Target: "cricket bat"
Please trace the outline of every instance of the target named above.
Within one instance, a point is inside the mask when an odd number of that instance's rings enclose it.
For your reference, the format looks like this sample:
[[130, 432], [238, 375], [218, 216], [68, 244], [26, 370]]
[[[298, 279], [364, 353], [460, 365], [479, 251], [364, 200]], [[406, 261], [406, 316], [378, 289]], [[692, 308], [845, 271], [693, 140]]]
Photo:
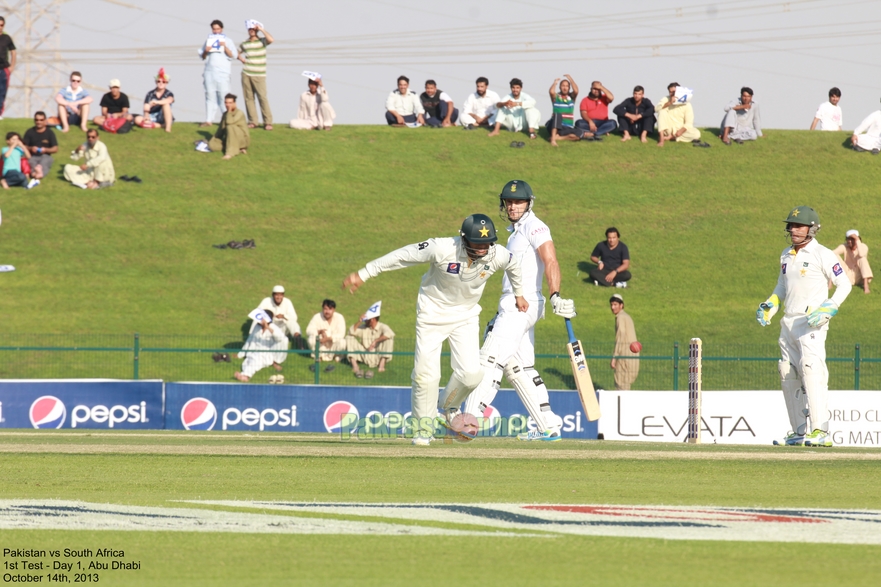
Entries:
[[567, 346], [574, 378], [581, 402], [588, 420], [594, 422], [602, 416], [587, 364], [583, 354], [581, 342], [574, 335], [570, 319], [566, 317], [565, 321], [569, 339]]

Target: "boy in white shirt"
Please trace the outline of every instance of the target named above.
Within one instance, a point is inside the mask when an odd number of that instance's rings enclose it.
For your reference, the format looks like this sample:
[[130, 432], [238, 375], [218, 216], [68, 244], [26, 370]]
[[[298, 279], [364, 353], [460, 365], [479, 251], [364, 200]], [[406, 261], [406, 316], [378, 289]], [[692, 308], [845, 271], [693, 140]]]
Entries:
[[811, 124], [810, 130], [814, 130], [818, 128], [824, 131], [838, 131], [842, 130], [842, 111], [838, 104], [841, 97], [841, 92], [839, 88], [834, 87], [829, 90], [829, 100], [820, 105]]

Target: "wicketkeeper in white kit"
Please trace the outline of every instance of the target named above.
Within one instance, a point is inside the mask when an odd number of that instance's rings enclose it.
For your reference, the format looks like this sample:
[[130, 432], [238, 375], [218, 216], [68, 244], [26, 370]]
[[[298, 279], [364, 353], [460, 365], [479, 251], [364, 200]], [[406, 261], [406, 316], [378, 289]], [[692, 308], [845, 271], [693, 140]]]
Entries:
[[[488, 279], [495, 272], [503, 270], [510, 281], [516, 307], [519, 312], [526, 312], [530, 307], [523, 295], [523, 284], [519, 260], [501, 245], [493, 244], [498, 240], [492, 219], [482, 214], [473, 214], [465, 219], [458, 237], [436, 238], [406, 246], [370, 262], [363, 268], [345, 277], [342, 287], [353, 293], [368, 279], [381, 273], [429, 262], [429, 268], [423, 277], [417, 300], [416, 339], [412, 387], [413, 445], [428, 445], [432, 439], [438, 408], [444, 411], [449, 422], [465, 399], [480, 382], [483, 376], [480, 359], [479, 301]], [[439, 394], [441, 371], [440, 359], [443, 341], [449, 339], [453, 373], [443, 393]]]
[[483, 380], [466, 401], [465, 411], [480, 419], [498, 392], [503, 375], [508, 378], [536, 425], [536, 430], [520, 435], [520, 440], [535, 440], [554, 441], [561, 440], [562, 419], [551, 410], [548, 391], [535, 367], [534, 338], [534, 325], [544, 314], [543, 279], [547, 279], [553, 313], [567, 319], [576, 316], [574, 301], [560, 297], [561, 274], [549, 228], [533, 211], [534, 195], [530, 185], [523, 180], [512, 180], [505, 185], [499, 196], [500, 215], [510, 223], [507, 248], [520, 262], [523, 275], [525, 296], [530, 306], [526, 312], [519, 311], [515, 304], [515, 295], [510, 280], [504, 279], [497, 315], [488, 326], [480, 358], [484, 373]]
[[[785, 301], [785, 314], [781, 321], [781, 332], [779, 341], [782, 357], [779, 363], [782, 390], [792, 430], [783, 441], [775, 441], [774, 444], [818, 446], [833, 446], [832, 437], [829, 433], [828, 390], [825, 343], [829, 320], [837, 314], [839, 307], [850, 292], [852, 287], [836, 255], [816, 241], [816, 234], [820, 228], [820, 219], [815, 210], [807, 206], [798, 206], [791, 211], [786, 219], [786, 230], [793, 245], [782, 252], [780, 259], [780, 271], [776, 288], [771, 296], [760, 305], [756, 313], [757, 322], [766, 327], [781, 305]], [[830, 280], [836, 286], [832, 297], [827, 299]]]

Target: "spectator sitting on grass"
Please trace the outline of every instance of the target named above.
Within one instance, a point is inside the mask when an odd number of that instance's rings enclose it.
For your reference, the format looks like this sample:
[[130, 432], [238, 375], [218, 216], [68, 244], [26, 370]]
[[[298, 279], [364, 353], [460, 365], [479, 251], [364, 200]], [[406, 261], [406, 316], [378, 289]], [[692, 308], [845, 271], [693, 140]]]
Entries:
[[[277, 353], [287, 350], [288, 340], [282, 329], [273, 324], [273, 311], [257, 308], [248, 315], [259, 326], [254, 328], [238, 356], [244, 359], [241, 372], [235, 372], [234, 376], [238, 381], [247, 382], [258, 371], [273, 364]], [[247, 352], [249, 351], [264, 351], [262, 352]]]
[[65, 133], [69, 132], [69, 125], [80, 126], [83, 132], [87, 131], [89, 109], [93, 99], [82, 85], [82, 74], [78, 71], [73, 71], [70, 76], [70, 85], [58, 92], [55, 99], [58, 106], [58, 115], [61, 125], [61, 131]]
[[174, 101], [174, 94], [166, 87], [171, 80], [162, 67], [155, 78], [156, 88], [147, 93], [144, 100], [143, 116], [135, 116], [134, 123], [146, 129], [164, 127], [166, 132], [170, 133], [174, 119], [172, 113], [172, 105]]
[[376, 368], [380, 372], [384, 372], [386, 364], [393, 359], [394, 341], [395, 333], [385, 324], [380, 322], [381, 300], [370, 307], [358, 323], [353, 324], [349, 330], [346, 339], [347, 356], [352, 365], [353, 373], [356, 378], [364, 378], [371, 379], [374, 375], [373, 371], [362, 372], [359, 367], [358, 362], [364, 363], [368, 368]]
[[129, 100], [127, 95], [121, 92], [121, 83], [117, 78], [110, 80], [110, 91], [104, 94], [100, 103], [101, 109], [101, 115], [96, 116], [93, 121], [97, 126], [103, 126], [105, 122], [108, 118], [122, 118], [128, 121], [133, 121], [133, 115], [129, 112], [130, 106]]
[[197, 141], [196, 150], [203, 152], [217, 152], [222, 151], [224, 154], [223, 159], [229, 159], [238, 154], [246, 154], [250, 143], [250, 136], [245, 115], [236, 105], [237, 96], [227, 93], [224, 99], [226, 110], [221, 119], [220, 125], [214, 136], [209, 142]]
[[594, 285], [611, 286], [622, 288], [627, 288], [627, 283], [631, 278], [631, 273], [629, 272], [630, 260], [629, 250], [626, 244], [620, 241], [620, 234], [617, 228], [611, 226], [605, 230], [606, 240], [597, 243], [590, 257], [591, 261], [597, 264], [596, 268], [590, 271], [590, 276], [594, 281]]
[[95, 189], [111, 186], [115, 180], [115, 170], [106, 145], [99, 140], [99, 134], [97, 129], [90, 129], [87, 133], [87, 142], [78, 146], [71, 154], [73, 161], [84, 157], [85, 161], [82, 165], [66, 164], [63, 171], [65, 178], [75, 186], [85, 189]]
[[34, 114], [34, 126], [25, 133], [23, 141], [30, 154], [30, 163], [32, 171], [32, 180], [27, 184], [29, 188], [39, 184], [42, 177], [49, 173], [54, 161], [52, 155], [58, 151], [57, 139], [52, 129], [47, 127], [47, 117], [45, 112], [39, 111]]
[[387, 111], [385, 117], [388, 125], [396, 127], [403, 127], [409, 124], [413, 124], [424, 125], [424, 109], [419, 98], [414, 92], [409, 90], [409, 78], [402, 75], [397, 79], [397, 90], [391, 92], [387, 99], [386, 106]]
[[290, 121], [290, 127], [294, 129], [307, 130], [330, 130], [333, 125], [333, 120], [336, 116], [335, 112], [329, 101], [329, 97], [321, 78], [308, 80], [308, 90], [301, 94], [300, 99], [297, 118]]
[[2, 148], [0, 152], [3, 162], [2, 174], [3, 174], [0, 184], [5, 189], [16, 186], [24, 186], [27, 182], [27, 177], [21, 170], [21, 165], [22, 159], [27, 159], [27, 150], [21, 140], [21, 137], [15, 132], [7, 132], [6, 139], [7, 146]]

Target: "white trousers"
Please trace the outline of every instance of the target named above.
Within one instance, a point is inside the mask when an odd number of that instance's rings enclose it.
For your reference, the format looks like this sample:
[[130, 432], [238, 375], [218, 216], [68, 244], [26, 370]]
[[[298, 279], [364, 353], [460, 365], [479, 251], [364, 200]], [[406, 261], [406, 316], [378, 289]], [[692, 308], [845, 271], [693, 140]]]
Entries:
[[541, 122], [541, 116], [539, 110], [535, 108], [529, 108], [527, 109], [519, 108], [512, 110], [506, 108], [502, 108], [497, 110], [490, 120], [490, 124], [501, 123], [501, 126], [511, 131], [519, 132], [525, 129], [539, 129]]
[[[781, 320], [781, 334], [778, 342], [781, 350], [782, 361], [788, 362], [797, 372], [805, 391], [810, 421], [808, 433], [815, 429], [828, 430], [829, 413], [828, 408], [828, 375], [825, 346], [828, 324], [820, 328], [810, 327], [804, 314], [799, 316], [784, 316]], [[790, 415], [792, 430], [797, 431], [805, 426], [805, 417], [792, 407], [797, 404], [784, 385], [784, 395]]]
[[857, 144], [862, 148], [870, 151], [881, 148], [881, 137], [873, 135], [865, 134], [861, 134], [857, 136]]
[[444, 395], [469, 393], [479, 384], [483, 374], [479, 358], [479, 315], [451, 324], [427, 324], [417, 317], [414, 368], [411, 376], [412, 384], [411, 402], [412, 406], [412, 416], [418, 421], [415, 425], [424, 436], [430, 436], [434, 429], [434, 421], [438, 413], [440, 392], [439, 387], [441, 375], [441, 353], [444, 340], [449, 340], [450, 353], [453, 372]]

